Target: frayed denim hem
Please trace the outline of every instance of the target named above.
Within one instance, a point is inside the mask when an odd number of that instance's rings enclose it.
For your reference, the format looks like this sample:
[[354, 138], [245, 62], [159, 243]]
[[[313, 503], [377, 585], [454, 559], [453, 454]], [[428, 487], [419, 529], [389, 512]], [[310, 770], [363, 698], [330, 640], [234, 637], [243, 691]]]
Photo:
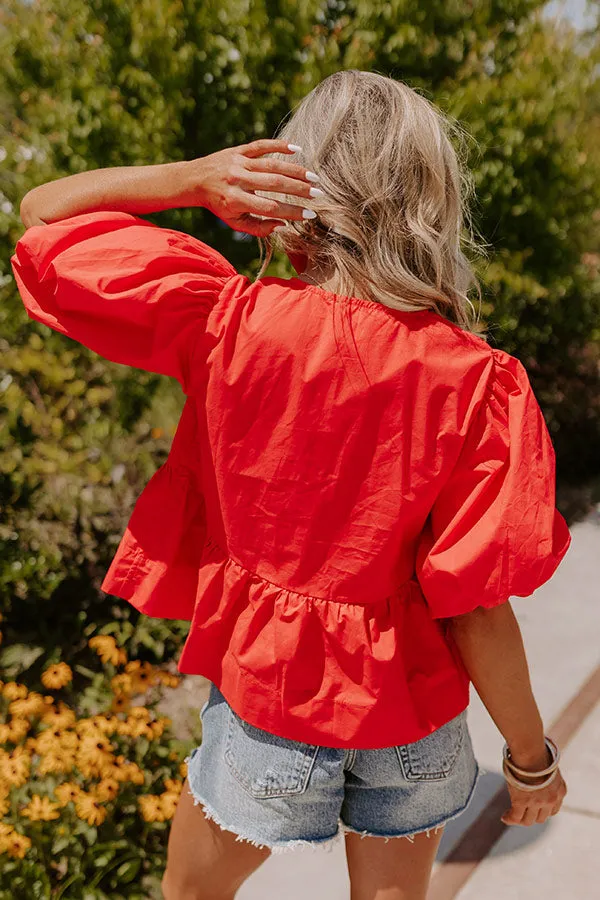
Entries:
[[[249, 835], [243, 834], [222, 822], [214, 808], [203, 799], [195, 795], [190, 786], [188, 793], [193, 799], [195, 805], [200, 805], [206, 818], [216, 823], [222, 831], [226, 831], [235, 835], [236, 841], [249, 843], [259, 849], [265, 849], [274, 854], [280, 854], [292, 851], [309, 849], [314, 850], [320, 849], [330, 852], [345, 833], [359, 834], [361, 838], [370, 837], [376, 837], [383, 838], [385, 842], [393, 839], [404, 838], [413, 843], [416, 835], [424, 833], [429, 837], [431, 832], [436, 833], [444, 828], [446, 824], [462, 815], [470, 804], [473, 798], [478, 781], [485, 771], [477, 764], [476, 773], [474, 781], [465, 804], [457, 811], [448, 817], [411, 832], [396, 834], [387, 834], [355, 829], [348, 825], [340, 818], [338, 822], [338, 830], [329, 837], [310, 840], [304, 839], [293, 839], [286, 841], [271, 843], [267, 843], [259, 841]], [[191, 756], [186, 758], [186, 764]]]
[[437, 822], [431, 823], [427, 826], [410, 832], [395, 834], [387, 834], [355, 829], [347, 825], [340, 819], [339, 821], [340, 827], [343, 832], [358, 834], [361, 838], [368, 837], [376, 837], [383, 838], [386, 842], [393, 839], [405, 838], [413, 843], [416, 835], [426, 833], [428, 838], [432, 831], [434, 835], [439, 831], [443, 829], [445, 825], [462, 815], [470, 804], [474, 796], [475, 790], [480, 778], [484, 772], [478, 764], [476, 764], [476, 775], [467, 799], [464, 805], [457, 811], [451, 815]]
[[235, 829], [222, 822], [214, 809], [204, 799], [197, 797], [190, 788], [189, 793], [192, 797], [195, 805], [200, 805], [206, 818], [218, 825], [221, 830], [234, 834], [237, 842], [246, 842], [259, 849], [265, 849], [276, 855], [292, 851], [309, 849], [313, 850], [322, 849], [329, 852], [333, 849], [333, 845], [340, 839], [341, 833], [339, 829], [334, 835], [324, 838], [317, 838], [313, 840], [295, 839], [283, 842], [269, 843], [261, 842], [248, 835], [240, 833]]

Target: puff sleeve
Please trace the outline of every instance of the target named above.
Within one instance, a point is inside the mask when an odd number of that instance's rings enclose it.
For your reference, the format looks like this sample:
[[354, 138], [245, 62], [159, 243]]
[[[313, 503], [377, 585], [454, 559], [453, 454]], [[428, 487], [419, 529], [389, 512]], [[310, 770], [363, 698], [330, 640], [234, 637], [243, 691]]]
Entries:
[[30, 317], [72, 338], [111, 361], [174, 377], [189, 391], [194, 354], [205, 327], [206, 318], [229, 279], [238, 273], [218, 252], [183, 232], [162, 228], [130, 214], [115, 212], [96, 212], [71, 217], [58, 222], [29, 228], [17, 243], [12, 261], [13, 270], [22, 299]]
[[478, 607], [494, 607], [514, 596], [528, 596], [551, 577], [568, 549], [571, 538], [565, 521], [555, 508], [555, 455], [547, 427], [523, 366], [517, 359], [499, 350], [492, 350], [492, 366], [484, 397], [471, 422], [457, 463], [436, 499], [417, 547], [416, 574], [433, 618], [441, 618], [464, 614]]

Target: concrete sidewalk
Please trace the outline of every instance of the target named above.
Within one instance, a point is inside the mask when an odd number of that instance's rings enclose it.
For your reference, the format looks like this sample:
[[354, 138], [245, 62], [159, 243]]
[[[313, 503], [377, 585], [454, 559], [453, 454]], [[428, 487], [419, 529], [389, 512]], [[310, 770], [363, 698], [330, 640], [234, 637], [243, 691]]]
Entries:
[[[508, 828], [459, 893], [448, 893], [447, 900], [464, 900], [539, 900], [587, 900], [600, 895], [597, 845], [600, 841], [600, 709], [596, 707], [564, 752], [562, 769], [570, 791], [560, 815], [541, 826]], [[557, 574], [531, 598], [512, 601], [523, 632], [536, 697], [546, 723], [553, 721], [600, 663], [600, 516], [594, 515], [572, 528], [573, 543]], [[248, 881], [238, 893], [238, 900], [306, 900], [349, 900], [349, 886], [342, 840], [330, 849], [305, 850], [272, 856]], [[501, 752], [503, 740], [474, 692], [468, 719], [477, 758], [485, 771], [472, 804], [464, 815], [447, 826], [436, 862], [437, 872], [472, 822], [501, 785]]]

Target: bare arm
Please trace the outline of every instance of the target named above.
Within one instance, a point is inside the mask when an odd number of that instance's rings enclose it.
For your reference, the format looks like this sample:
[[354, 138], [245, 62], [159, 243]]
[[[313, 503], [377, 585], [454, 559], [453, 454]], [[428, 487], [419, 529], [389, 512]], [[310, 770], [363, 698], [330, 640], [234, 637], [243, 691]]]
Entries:
[[[533, 771], [545, 768], [549, 763], [549, 755], [544, 742], [544, 727], [533, 693], [521, 632], [511, 605], [507, 602], [491, 609], [478, 608], [472, 612], [450, 619], [450, 630], [471, 679], [482, 701], [507, 743], [513, 760], [521, 768]], [[567, 790], [560, 774], [551, 785], [534, 793], [526, 793], [509, 786], [513, 809], [502, 819], [508, 824], [534, 824], [557, 811]]]
[[33, 225], [46, 224], [83, 213], [101, 210], [145, 214], [179, 206], [186, 184], [185, 164], [171, 163], [162, 165], [103, 168], [80, 173], [43, 184], [27, 193], [22, 201], [20, 209], [21, 218], [26, 227]]
[[297, 205], [257, 196], [256, 191], [290, 194], [303, 198], [322, 196], [323, 192], [310, 183], [319, 179], [300, 165], [284, 160], [264, 157], [272, 153], [295, 153], [285, 141], [265, 139], [223, 150], [199, 159], [158, 165], [104, 168], [65, 177], [36, 187], [25, 195], [20, 207], [21, 219], [26, 227], [51, 223], [79, 214], [100, 211], [116, 211], [140, 215], [180, 207], [206, 207], [235, 229], [259, 236], [266, 236], [284, 220], [301, 220], [316, 215], [312, 210], [303, 210], [304, 203]]

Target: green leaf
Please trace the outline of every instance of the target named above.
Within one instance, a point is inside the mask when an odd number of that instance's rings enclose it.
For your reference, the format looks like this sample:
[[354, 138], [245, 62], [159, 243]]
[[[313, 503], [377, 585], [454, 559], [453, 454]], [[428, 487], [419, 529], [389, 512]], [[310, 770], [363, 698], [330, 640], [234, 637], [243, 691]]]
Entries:
[[37, 659], [45, 652], [45, 648], [37, 646], [32, 646], [25, 644], [12, 644], [0, 650], [0, 667], [9, 678], [14, 678], [30, 668]]
[[57, 855], [70, 844], [70, 837], [60, 837], [55, 840], [52, 845], [52, 851], [53, 855]]
[[80, 664], [76, 664], [74, 667], [76, 671], [85, 676], [91, 679], [93, 679], [96, 677], [97, 673]]
[[147, 752], [150, 745], [148, 739], [144, 737], [138, 737], [135, 744], [137, 754], [139, 758], [143, 758]]
[[122, 883], [126, 884], [132, 882], [139, 872], [141, 865], [141, 859], [137, 858], [122, 863], [116, 870], [116, 875]]

